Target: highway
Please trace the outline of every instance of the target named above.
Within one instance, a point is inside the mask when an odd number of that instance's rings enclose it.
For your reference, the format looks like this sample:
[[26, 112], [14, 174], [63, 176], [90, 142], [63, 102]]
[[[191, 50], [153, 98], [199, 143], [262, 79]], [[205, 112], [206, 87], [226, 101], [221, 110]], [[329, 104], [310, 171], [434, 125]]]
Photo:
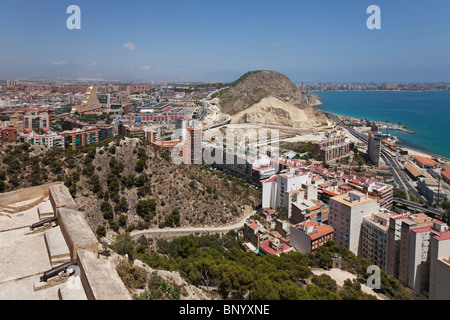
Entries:
[[434, 218], [438, 218], [442, 216], [443, 212], [440, 210], [434, 208], [430, 208], [426, 205], [420, 204], [416, 202], [410, 201], [403, 199], [399, 198], [395, 198], [394, 197], [393, 202], [401, 205], [406, 207], [411, 210], [418, 212], [424, 213], [428, 213], [434, 215]]
[[[409, 192], [415, 196], [416, 198], [426, 202], [422, 195], [420, 195], [415, 187], [411, 184], [407, 175], [402, 169], [399, 164], [397, 160], [388, 152], [382, 147], [381, 150], [381, 157], [382, 159], [388, 167], [391, 174], [392, 175], [397, 186], [406, 193], [407, 200], [410, 200]], [[362, 142], [367, 145], [368, 143], [368, 138], [364, 135], [347, 126], [335, 115], [328, 113], [329, 117], [337, 124], [343, 128], [352, 135], [356, 138]]]

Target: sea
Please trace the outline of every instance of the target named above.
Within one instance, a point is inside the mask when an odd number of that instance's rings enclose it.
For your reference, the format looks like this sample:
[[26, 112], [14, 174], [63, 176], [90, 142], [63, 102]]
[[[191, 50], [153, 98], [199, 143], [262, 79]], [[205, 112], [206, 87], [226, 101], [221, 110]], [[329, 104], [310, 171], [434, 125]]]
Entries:
[[[397, 130], [389, 130], [390, 134], [401, 140], [400, 144], [446, 157], [450, 159], [450, 91], [428, 91], [424, 92], [408, 91], [322, 91], [313, 93], [320, 96], [320, 101], [324, 104], [315, 108], [338, 115], [362, 119], [393, 123], [400, 123], [416, 133], [412, 134]], [[386, 133], [385, 129], [379, 131]]]

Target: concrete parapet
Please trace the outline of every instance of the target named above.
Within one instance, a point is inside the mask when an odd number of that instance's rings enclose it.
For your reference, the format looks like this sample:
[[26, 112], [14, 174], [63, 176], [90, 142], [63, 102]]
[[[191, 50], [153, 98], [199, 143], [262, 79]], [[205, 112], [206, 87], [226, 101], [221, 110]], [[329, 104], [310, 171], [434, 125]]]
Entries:
[[76, 204], [70, 193], [68, 189], [65, 185], [61, 184], [59, 185], [53, 185], [49, 187], [49, 196], [53, 209], [57, 216], [58, 216], [59, 212], [59, 208], [66, 208], [74, 210], [78, 209], [77, 208]]
[[87, 298], [90, 300], [131, 300], [132, 298], [126, 287], [112, 264], [109, 260], [98, 258], [96, 254], [85, 250], [81, 250], [77, 252], [78, 266], [80, 269], [80, 273], [81, 281], [85, 290]]
[[59, 216], [59, 224], [64, 237], [70, 251], [72, 260], [76, 259], [78, 249], [79, 250], [87, 250], [96, 253], [99, 251], [99, 242], [80, 212], [65, 208], [58, 208]]
[[33, 187], [0, 194], [0, 209], [9, 205], [21, 202], [39, 198], [45, 198], [49, 196], [49, 188], [52, 186], [56, 186], [60, 185], [65, 187], [61, 181], [56, 183], [48, 184], [40, 186]]

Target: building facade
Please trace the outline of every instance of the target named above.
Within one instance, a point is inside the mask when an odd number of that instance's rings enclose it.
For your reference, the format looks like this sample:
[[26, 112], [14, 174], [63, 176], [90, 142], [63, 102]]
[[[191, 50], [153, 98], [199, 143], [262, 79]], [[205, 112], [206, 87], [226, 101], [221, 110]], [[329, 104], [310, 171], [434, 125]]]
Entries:
[[431, 237], [430, 242], [430, 269], [429, 292], [429, 298], [432, 300], [450, 300], [450, 232], [447, 224], [440, 221], [435, 225], [436, 230], [441, 234], [436, 234]]
[[9, 126], [2, 129], [0, 129], [0, 136], [1, 140], [8, 142], [13, 142], [17, 140], [18, 139], [18, 135], [17, 130], [14, 126]]
[[20, 141], [24, 143], [29, 143], [32, 145], [41, 145], [45, 146], [49, 148], [64, 148], [64, 137], [52, 131], [48, 131], [47, 133], [43, 134], [39, 134], [33, 131], [29, 133], [25, 133], [20, 135]]
[[391, 214], [388, 210], [383, 210], [378, 213], [376, 213], [364, 218], [361, 229], [361, 256], [368, 259], [381, 268], [386, 269], [387, 265], [388, 237], [389, 221]]
[[380, 156], [381, 152], [382, 144], [381, 145], [382, 136], [380, 132], [378, 132], [378, 128], [375, 126], [373, 126], [371, 131], [368, 134], [368, 154], [369, 158], [374, 165], [377, 166], [380, 164]]
[[49, 126], [49, 116], [47, 112], [43, 112], [32, 110], [34, 111], [29, 111], [25, 113], [24, 118], [24, 129], [28, 128], [33, 130], [34, 131], [39, 131], [43, 128], [48, 128]]
[[75, 150], [83, 146], [88, 145], [99, 142], [99, 129], [94, 127], [92, 128], [78, 129], [71, 131], [65, 131], [60, 134], [64, 137], [64, 149], [71, 149]]
[[348, 156], [350, 152], [349, 142], [346, 142], [346, 138], [343, 136], [331, 138], [327, 140], [323, 140], [315, 144], [314, 149], [315, 154], [321, 156], [322, 160], [326, 162], [338, 159], [344, 157]]
[[360, 254], [360, 237], [363, 218], [371, 215], [371, 214], [379, 212], [380, 207], [376, 199], [369, 197], [365, 194], [356, 191], [352, 191], [347, 194], [343, 194], [330, 199], [330, 209], [328, 219], [328, 224], [335, 229], [335, 241], [338, 246], [349, 249], [351, 251], [356, 255]]
[[314, 251], [318, 248], [324, 245], [329, 241], [333, 239], [334, 229], [330, 226], [321, 223], [317, 223], [312, 221], [306, 221], [301, 223], [294, 225], [290, 227], [290, 244], [298, 251], [302, 253], [309, 253]]

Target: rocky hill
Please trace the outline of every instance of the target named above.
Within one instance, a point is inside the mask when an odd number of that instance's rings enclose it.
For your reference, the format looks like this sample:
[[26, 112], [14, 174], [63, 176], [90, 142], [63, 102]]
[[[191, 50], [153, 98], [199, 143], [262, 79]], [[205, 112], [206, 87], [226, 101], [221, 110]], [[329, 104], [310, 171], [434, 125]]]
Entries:
[[298, 87], [286, 76], [274, 71], [254, 71], [244, 74], [242, 77], [230, 84], [228, 89], [222, 91], [217, 97], [220, 101], [221, 112], [232, 115], [233, 118], [232, 123], [258, 123], [274, 125], [289, 126], [296, 128], [303, 128], [308, 129], [316, 127], [324, 126], [328, 124], [327, 118], [320, 110], [316, 109], [302, 101], [302, 94]]
[[177, 165], [172, 162], [168, 153], [138, 139], [120, 138], [88, 146], [81, 150], [74, 152], [70, 150], [50, 150], [37, 146], [29, 146], [18, 144], [0, 144], [0, 193], [52, 182], [63, 181], [76, 201], [78, 207], [91, 227], [96, 233], [99, 226], [103, 226], [109, 238], [114, 238], [113, 232], [122, 232], [131, 228], [144, 229], [148, 228], [221, 226], [235, 223], [260, 203], [260, 194], [243, 181], [198, 165]]

